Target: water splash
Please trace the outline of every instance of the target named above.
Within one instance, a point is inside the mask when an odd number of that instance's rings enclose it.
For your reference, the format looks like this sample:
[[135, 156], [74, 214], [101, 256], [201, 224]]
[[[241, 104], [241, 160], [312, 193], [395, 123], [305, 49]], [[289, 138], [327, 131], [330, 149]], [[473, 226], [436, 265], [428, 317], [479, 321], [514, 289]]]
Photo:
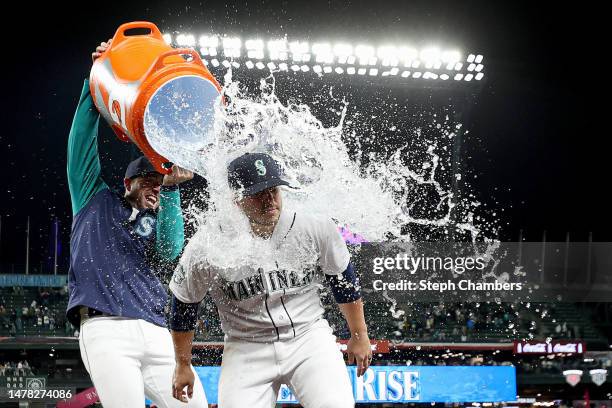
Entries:
[[[226, 105], [217, 107], [216, 118], [212, 131], [204, 125], [200, 129], [190, 120], [189, 149], [179, 150], [175, 135], [165, 135], [166, 129], [149, 121], [148, 127], [156, 141], [171, 140], [165, 151], [173, 153], [172, 161], [188, 167], [208, 179], [208, 209], [191, 207], [188, 212], [199, 231], [193, 239], [212, 262], [224, 267], [258, 263], [270, 254], [265, 240], [253, 239], [246, 219], [233, 203], [234, 197], [227, 183], [227, 165], [233, 159], [247, 152], [267, 152], [280, 162], [288, 180], [296, 189], [285, 189], [283, 199], [284, 207], [318, 217], [335, 219], [339, 225], [372, 241], [409, 241], [417, 238], [414, 233], [425, 230], [463, 233], [472, 241], [482, 238], [481, 230], [474, 220], [474, 209], [480, 204], [472, 199], [460, 199], [450, 189], [441, 172], [444, 168], [442, 155], [448, 151], [444, 140], [452, 139], [462, 124], [452, 122], [448, 117], [431, 126], [438, 134], [439, 140], [415, 145], [414, 138], [420, 138], [421, 128], [406, 139], [413, 139], [393, 149], [366, 149], [363, 145], [370, 137], [358, 137], [360, 132], [367, 133], [366, 129], [355, 128], [353, 117], [347, 116], [349, 102], [328, 96], [339, 106], [336, 123], [326, 126], [313, 113], [310, 106], [295, 100], [284, 103], [277, 97], [275, 77], [271, 75], [261, 80], [258, 95], [246, 95], [239, 82], [232, 80], [231, 69], [225, 76], [224, 94]], [[193, 133], [201, 131], [202, 145], [194, 149]], [[357, 147], [349, 150], [347, 138]], [[173, 105], [180, 112], [182, 104]], [[461, 175], [452, 175], [459, 181]]]

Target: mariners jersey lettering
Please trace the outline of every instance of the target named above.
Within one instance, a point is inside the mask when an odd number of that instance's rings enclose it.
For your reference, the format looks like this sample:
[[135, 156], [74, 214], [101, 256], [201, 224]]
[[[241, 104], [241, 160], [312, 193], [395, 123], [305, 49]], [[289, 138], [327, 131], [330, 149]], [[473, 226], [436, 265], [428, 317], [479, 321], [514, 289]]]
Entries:
[[[269, 244], [275, 247], [274, 257], [258, 267], [244, 266], [233, 268], [220, 268], [206, 263], [206, 256], [197, 245], [198, 233], [188, 244], [170, 283], [170, 289], [179, 300], [188, 303], [200, 302], [209, 291], [218, 308], [223, 330], [227, 337], [257, 342], [267, 342], [290, 339], [304, 332], [323, 316], [323, 308], [320, 301], [319, 289], [324, 281], [324, 274], [335, 275], [342, 273], [349, 263], [350, 256], [333, 220], [323, 220], [283, 209]], [[301, 263], [291, 261], [299, 258]]]
[[221, 287], [227, 298], [236, 301], [242, 301], [266, 293], [282, 292], [286, 294], [288, 290], [307, 286], [314, 281], [315, 271], [314, 269], [305, 270], [303, 274], [299, 274], [295, 271], [279, 270], [275, 270], [267, 272], [260, 268], [257, 275], [250, 276], [238, 281], [232, 281], [224, 283]]

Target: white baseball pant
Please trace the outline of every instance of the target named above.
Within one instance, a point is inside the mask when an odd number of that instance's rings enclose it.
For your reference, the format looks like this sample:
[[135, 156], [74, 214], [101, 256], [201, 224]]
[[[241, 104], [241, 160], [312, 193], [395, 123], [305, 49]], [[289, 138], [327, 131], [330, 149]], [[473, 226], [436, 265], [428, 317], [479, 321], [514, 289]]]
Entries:
[[336, 339], [326, 320], [322, 319], [314, 324], [307, 332], [292, 340], [269, 343], [259, 343], [236, 340], [225, 341], [219, 385], [219, 408], [270, 408], [275, 406], [281, 384], [287, 384], [304, 408], [353, 408], [355, 405], [352, 388], [342, 353], [337, 346]]
[[83, 320], [80, 327], [79, 343], [82, 359], [94, 385], [101, 402], [105, 408], [145, 407], [145, 396], [161, 408], [203, 408], [208, 407], [204, 390], [198, 376], [194, 371], [196, 380], [192, 399], [186, 404], [174, 399], [172, 395], [172, 381], [175, 365], [173, 341], [167, 329], [140, 319], [100, 316]]

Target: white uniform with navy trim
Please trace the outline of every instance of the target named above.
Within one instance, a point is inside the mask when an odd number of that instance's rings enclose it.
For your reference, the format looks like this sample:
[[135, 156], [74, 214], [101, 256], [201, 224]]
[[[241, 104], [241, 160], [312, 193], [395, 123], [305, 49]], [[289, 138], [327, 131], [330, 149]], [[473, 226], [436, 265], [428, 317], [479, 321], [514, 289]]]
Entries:
[[329, 325], [323, 317], [323, 310], [318, 289], [324, 280], [323, 274], [339, 275], [347, 268], [350, 258], [346, 245], [332, 220], [322, 220], [283, 209], [269, 243], [271, 256], [257, 266], [242, 266], [234, 268], [219, 268], [209, 264], [196, 235], [187, 246], [170, 284], [170, 289], [179, 300], [186, 303], [200, 302], [209, 291], [217, 306], [226, 338], [219, 389], [219, 408], [245, 407], [254, 408], [273, 408], [280, 384], [288, 385], [305, 408], [319, 408], [328, 407], [341, 408], [354, 406], [353, 394], [345, 364]]

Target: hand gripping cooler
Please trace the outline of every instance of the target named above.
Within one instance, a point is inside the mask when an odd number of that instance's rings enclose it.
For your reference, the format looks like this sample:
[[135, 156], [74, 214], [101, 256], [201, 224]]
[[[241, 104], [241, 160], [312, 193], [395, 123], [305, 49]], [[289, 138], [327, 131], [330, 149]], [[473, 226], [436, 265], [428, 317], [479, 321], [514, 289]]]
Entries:
[[[121, 140], [134, 142], [148, 158], [156, 169], [162, 173], [169, 173], [168, 165], [172, 162], [192, 170], [196, 167], [199, 156], [183, 152], [199, 153], [211, 143], [215, 109], [220, 102], [221, 87], [204, 65], [198, 53], [192, 49], [174, 49], [165, 43], [161, 33], [155, 24], [148, 22], [130, 22], [119, 27], [108, 50], [94, 62], [90, 76], [90, 89], [95, 104], [101, 114]], [[141, 35], [130, 35], [125, 32], [134, 29], [148, 29], [150, 33]]]

